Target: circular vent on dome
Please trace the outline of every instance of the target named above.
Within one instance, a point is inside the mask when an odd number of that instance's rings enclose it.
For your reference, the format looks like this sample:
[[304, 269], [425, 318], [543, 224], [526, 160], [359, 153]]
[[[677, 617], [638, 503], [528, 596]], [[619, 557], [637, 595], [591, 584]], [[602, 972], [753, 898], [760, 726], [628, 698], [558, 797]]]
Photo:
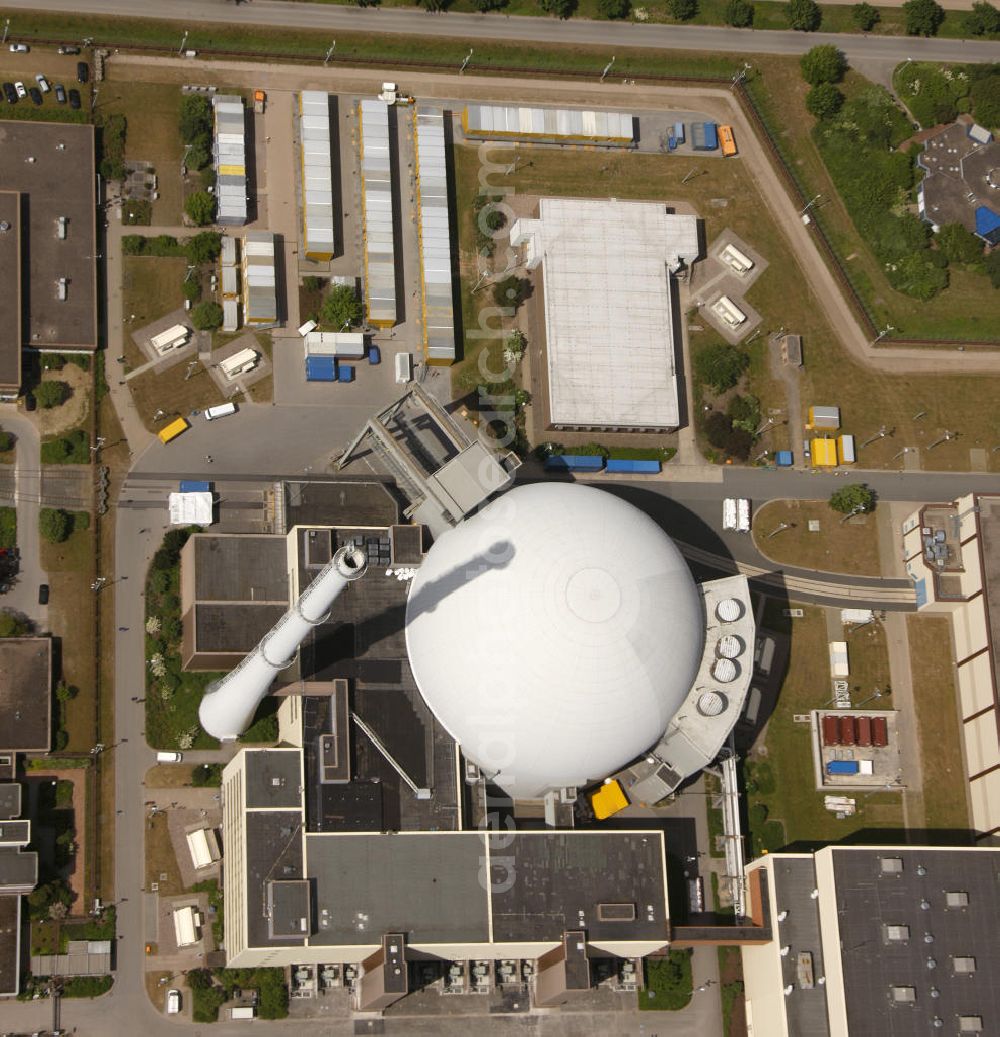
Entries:
[[709, 691], [702, 694], [697, 701], [697, 708], [700, 713], [707, 717], [713, 717], [721, 715], [725, 710], [727, 706], [727, 700], [721, 693], [714, 691]]
[[744, 643], [740, 637], [730, 634], [722, 637], [717, 645], [717, 652], [720, 657], [728, 659], [734, 659], [741, 655], [744, 650]]
[[732, 598], [723, 600], [719, 603], [716, 609], [717, 618], [725, 622], [733, 622], [741, 618], [743, 614], [743, 604], [737, 599]]
[[720, 658], [715, 663], [712, 670], [715, 679], [722, 683], [728, 683], [733, 681], [737, 676], [739, 671], [736, 662], [728, 658]]

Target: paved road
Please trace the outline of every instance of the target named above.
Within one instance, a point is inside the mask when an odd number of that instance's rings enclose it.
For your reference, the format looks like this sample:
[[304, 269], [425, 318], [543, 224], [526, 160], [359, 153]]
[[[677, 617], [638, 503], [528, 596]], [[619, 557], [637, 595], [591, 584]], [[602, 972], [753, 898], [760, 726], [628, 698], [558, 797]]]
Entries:
[[29, 417], [18, 412], [15, 404], [0, 405], [0, 425], [16, 437], [16, 458], [14, 476], [14, 499], [17, 521], [17, 542], [20, 553], [20, 568], [17, 580], [10, 591], [0, 597], [0, 607], [22, 613], [37, 624], [40, 629], [47, 629], [48, 607], [38, 604], [38, 588], [49, 579], [40, 563], [38, 522], [41, 494], [40, 437], [37, 427]]
[[[399, 8], [386, 9], [261, 0], [236, 6], [223, 0], [173, 0], [143, 11], [143, 16], [182, 22], [187, 27], [207, 22], [262, 25], [298, 29], [319, 29], [455, 37], [464, 40], [513, 40], [528, 43], [557, 43], [607, 47], [611, 54], [616, 47], [673, 49], [741, 54], [800, 54], [819, 43], [833, 42], [842, 48], [850, 60], [900, 62], [911, 56], [940, 61], [991, 61], [1000, 58], [1000, 44], [994, 42], [766, 31], [690, 26], [674, 26], [510, 16], [448, 13], [436, 14]], [[133, 0], [6, 0], [5, 8], [123, 16], [136, 14]], [[188, 39], [188, 46], [198, 48], [197, 30]], [[11, 38], [16, 40], [16, 24], [12, 26]]]

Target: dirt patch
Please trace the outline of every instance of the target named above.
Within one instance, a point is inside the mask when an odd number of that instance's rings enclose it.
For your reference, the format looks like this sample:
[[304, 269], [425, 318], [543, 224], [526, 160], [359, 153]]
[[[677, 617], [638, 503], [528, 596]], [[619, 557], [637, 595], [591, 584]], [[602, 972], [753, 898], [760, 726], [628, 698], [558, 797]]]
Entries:
[[41, 381], [57, 381], [65, 383], [69, 388], [69, 397], [61, 405], [48, 409], [40, 408], [35, 412], [39, 430], [43, 436], [57, 434], [82, 425], [88, 413], [90, 388], [92, 377], [91, 373], [83, 370], [74, 364], [67, 363], [60, 371], [52, 370], [43, 373]]

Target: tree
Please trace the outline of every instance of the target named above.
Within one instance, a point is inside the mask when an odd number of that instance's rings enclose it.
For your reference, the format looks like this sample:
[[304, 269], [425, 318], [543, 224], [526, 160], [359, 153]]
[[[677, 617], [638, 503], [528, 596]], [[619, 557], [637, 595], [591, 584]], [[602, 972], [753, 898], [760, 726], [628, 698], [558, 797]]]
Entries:
[[944, 225], [936, 236], [937, 244], [950, 263], [967, 264], [974, 264], [983, 259], [983, 243], [978, 237], [960, 224], [955, 223]]
[[28, 632], [28, 626], [27, 622], [23, 620], [9, 610], [0, 610], [0, 638], [14, 637], [18, 637], [22, 636]]
[[816, 86], [822, 83], [835, 83], [841, 80], [847, 68], [847, 60], [843, 53], [834, 45], [827, 44], [814, 47], [800, 58], [800, 68], [804, 79], [812, 86]]
[[211, 145], [211, 138], [207, 135], [201, 135], [191, 144], [186, 153], [186, 164], [189, 169], [200, 170], [209, 165], [212, 156]]
[[631, 0], [597, 0], [597, 10], [601, 17], [609, 19], [620, 19], [627, 18], [631, 9]]
[[197, 330], [215, 330], [222, 326], [224, 315], [222, 306], [212, 301], [204, 301], [194, 306], [190, 312], [191, 322]]
[[207, 231], [199, 233], [188, 239], [184, 246], [185, 255], [192, 264], [200, 264], [214, 261], [219, 255], [221, 251], [221, 235], [216, 232]]
[[866, 484], [849, 484], [834, 492], [829, 499], [829, 506], [835, 510], [844, 514], [870, 513], [874, 510], [876, 503], [875, 493]]
[[69, 397], [69, 386], [64, 382], [53, 380], [48, 380], [40, 383], [35, 390], [35, 398], [41, 407], [48, 409], [62, 404]]
[[183, 96], [180, 104], [179, 125], [179, 130], [182, 141], [186, 144], [194, 143], [200, 136], [210, 136], [212, 131], [212, 113], [211, 104], [208, 98], [200, 94], [192, 94]]
[[752, 27], [754, 19], [754, 6], [750, 0], [728, 0], [725, 15], [725, 22], [734, 27]]
[[9, 451], [13, 448], [14, 442], [14, 438], [12, 434], [4, 430], [0, 429], [0, 453], [4, 453]]
[[970, 92], [970, 98], [973, 114], [977, 122], [992, 129], [1000, 128], [1000, 68], [997, 72], [977, 77], [972, 84]]
[[577, 0], [538, 0], [540, 9], [548, 14], [552, 14], [561, 19], [566, 19], [572, 16], [576, 9], [577, 5]]
[[852, 19], [857, 28], [864, 32], [870, 32], [880, 20], [880, 13], [877, 8], [866, 2], [862, 2], [852, 6]]
[[503, 229], [506, 224], [506, 216], [500, 209], [491, 207], [486, 213], [483, 219], [487, 230], [493, 234]]
[[814, 0], [789, 0], [788, 9], [789, 23], [794, 30], [810, 32], [819, 28], [822, 16], [819, 6]]
[[303, 288], [309, 292], [317, 292], [322, 290], [326, 282], [323, 278], [313, 275], [303, 277]]
[[212, 223], [215, 217], [216, 205], [216, 197], [204, 190], [190, 194], [185, 202], [185, 212], [195, 225], [204, 226]]
[[210, 989], [213, 985], [213, 978], [211, 972], [207, 969], [200, 968], [188, 970], [187, 977], [188, 986], [193, 990], [205, 990]]
[[677, 21], [687, 21], [694, 17], [698, 11], [698, 4], [697, 0], [669, 0], [668, 9], [671, 16]]
[[751, 394], [733, 396], [727, 408], [727, 414], [734, 427], [746, 430], [751, 436], [755, 434], [761, 422], [761, 410], [759, 398]]
[[808, 92], [805, 99], [807, 110], [819, 120], [827, 119], [838, 113], [844, 102], [844, 98], [840, 91], [831, 83], [822, 83], [817, 86], [812, 87]]
[[704, 430], [706, 438], [711, 445], [720, 449], [724, 448], [728, 439], [732, 432], [732, 424], [728, 417], [720, 411], [712, 410], [704, 420]]
[[720, 342], [705, 348], [695, 355], [694, 368], [697, 378], [718, 393], [724, 392], [736, 385], [749, 363], [749, 357], [747, 353], [735, 347]]
[[320, 312], [322, 323], [332, 326], [339, 331], [347, 326], [355, 326], [361, 323], [363, 315], [362, 305], [353, 287], [349, 285], [338, 284], [332, 286], [323, 301]]
[[934, 0], [906, 0], [902, 7], [904, 13], [906, 34], [911, 35], [929, 37], [935, 35], [945, 15], [943, 8]]
[[182, 280], [181, 290], [184, 298], [192, 303], [196, 302], [201, 299], [202, 289], [200, 280], [196, 278]]
[[51, 543], [60, 543], [65, 541], [69, 536], [72, 530], [72, 523], [71, 516], [63, 509], [42, 508], [39, 513], [39, 534]]
[[416, 2], [426, 10], [432, 12], [440, 12], [446, 10], [449, 4], [450, 0], [416, 0]]
[[984, 0], [972, 4], [971, 12], [966, 14], [964, 20], [965, 31], [968, 35], [979, 36], [991, 35], [1000, 33], [1000, 10]]
[[515, 275], [511, 275], [493, 285], [493, 297], [497, 307], [517, 309], [528, 295], [529, 281], [525, 278], [521, 278]]
[[486, 12], [499, 9], [507, 5], [508, 0], [474, 0], [474, 5], [479, 12]]

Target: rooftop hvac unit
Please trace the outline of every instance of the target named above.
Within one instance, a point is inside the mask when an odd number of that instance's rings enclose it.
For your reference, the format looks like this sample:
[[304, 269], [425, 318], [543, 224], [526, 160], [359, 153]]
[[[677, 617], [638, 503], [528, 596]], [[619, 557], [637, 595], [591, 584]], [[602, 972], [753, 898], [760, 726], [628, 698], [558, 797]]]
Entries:
[[719, 619], [724, 622], [734, 622], [740, 619], [743, 614], [743, 605], [738, 599], [732, 598], [723, 600], [719, 603], [716, 609], [716, 614]]
[[739, 657], [745, 649], [745, 645], [741, 638], [736, 635], [731, 634], [727, 634], [720, 639], [717, 645], [717, 652], [720, 657], [727, 659], [735, 659]]
[[57, 299], [60, 301], [66, 301], [68, 293], [68, 279], [64, 277], [57, 279]]

